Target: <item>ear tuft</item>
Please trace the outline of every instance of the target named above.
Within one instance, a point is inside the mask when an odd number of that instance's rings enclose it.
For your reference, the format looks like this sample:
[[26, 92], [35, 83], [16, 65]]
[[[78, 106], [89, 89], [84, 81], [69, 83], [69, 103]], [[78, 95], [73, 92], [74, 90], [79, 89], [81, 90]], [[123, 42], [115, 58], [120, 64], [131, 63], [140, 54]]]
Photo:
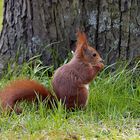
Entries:
[[86, 34], [84, 32], [78, 31], [77, 34], [77, 40], [75, 54], [77, 56], [80, 58], [81, 58], [85, 57], [83, 56], [85, 51], [88, 47], [88, 42], [87, 41]]
[[78, 31], [77, 34], [77, 46], [82, 46], [83, 44], [87, 44], [87, 38], [85, 33], [80, 31]]

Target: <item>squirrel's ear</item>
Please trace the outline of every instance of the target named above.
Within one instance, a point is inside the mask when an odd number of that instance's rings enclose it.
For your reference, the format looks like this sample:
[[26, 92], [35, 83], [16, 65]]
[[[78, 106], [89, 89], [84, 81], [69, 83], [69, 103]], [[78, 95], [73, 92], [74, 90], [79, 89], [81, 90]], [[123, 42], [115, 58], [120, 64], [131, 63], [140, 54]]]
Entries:
[[84, 47], [84, 48], [88, 47], [87, 38], [85, 33], [83, 32], [78, 31], [77, 34], [77, 47]]

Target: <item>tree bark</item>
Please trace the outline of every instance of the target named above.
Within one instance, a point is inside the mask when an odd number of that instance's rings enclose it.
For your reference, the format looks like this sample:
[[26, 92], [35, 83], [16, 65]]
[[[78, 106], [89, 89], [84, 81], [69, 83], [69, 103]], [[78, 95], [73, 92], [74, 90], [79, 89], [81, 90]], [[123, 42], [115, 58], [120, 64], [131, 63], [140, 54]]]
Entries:
[[87, 34], [89, 42], [99, 51], [105, 60], [107, 64], [111, 64], [119, 60], [132, 60], [132, 59], [140, 56], [140, 44], [139, 40], [140, 36], [140, 0], [67, 0], [69, 1], [63, 0], [4, 0], [3, 27], [0, 37], [0, 69], [2, 69], [6, 63], [10, 60], [15, 61], [15, 59], [21, 64], [33, 56], [40, 54], [43, 61], [46, 66], [52, 64], [57, 67], [67, 57], [73, 43], [76, 39], [75, 36], [75, 32], [77, 28], [83, 28]]

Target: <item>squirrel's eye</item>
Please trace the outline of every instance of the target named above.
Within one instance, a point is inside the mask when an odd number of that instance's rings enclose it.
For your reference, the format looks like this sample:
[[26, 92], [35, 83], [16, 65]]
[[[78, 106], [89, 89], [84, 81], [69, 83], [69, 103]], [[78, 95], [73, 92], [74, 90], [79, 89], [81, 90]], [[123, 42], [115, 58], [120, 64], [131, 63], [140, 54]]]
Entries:
[[93, 53], [93, 57], [96, 57], [96, 53]]

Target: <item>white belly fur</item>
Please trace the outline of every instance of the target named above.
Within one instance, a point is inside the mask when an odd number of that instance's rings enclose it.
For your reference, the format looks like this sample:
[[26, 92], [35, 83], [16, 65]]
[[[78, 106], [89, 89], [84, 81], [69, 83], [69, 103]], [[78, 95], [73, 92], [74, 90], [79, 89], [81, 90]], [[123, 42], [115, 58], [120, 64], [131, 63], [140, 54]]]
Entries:
[[[84, 86], [87, 90], [89, 94], [89, 84], [84, 85]], [[85, 106], [87, 105], [89, 96], [88, 95], [87, 100]]]
[[87, 90], [89, 91], [89, 84], [85, 84], [87, 85], [84, 85]]

